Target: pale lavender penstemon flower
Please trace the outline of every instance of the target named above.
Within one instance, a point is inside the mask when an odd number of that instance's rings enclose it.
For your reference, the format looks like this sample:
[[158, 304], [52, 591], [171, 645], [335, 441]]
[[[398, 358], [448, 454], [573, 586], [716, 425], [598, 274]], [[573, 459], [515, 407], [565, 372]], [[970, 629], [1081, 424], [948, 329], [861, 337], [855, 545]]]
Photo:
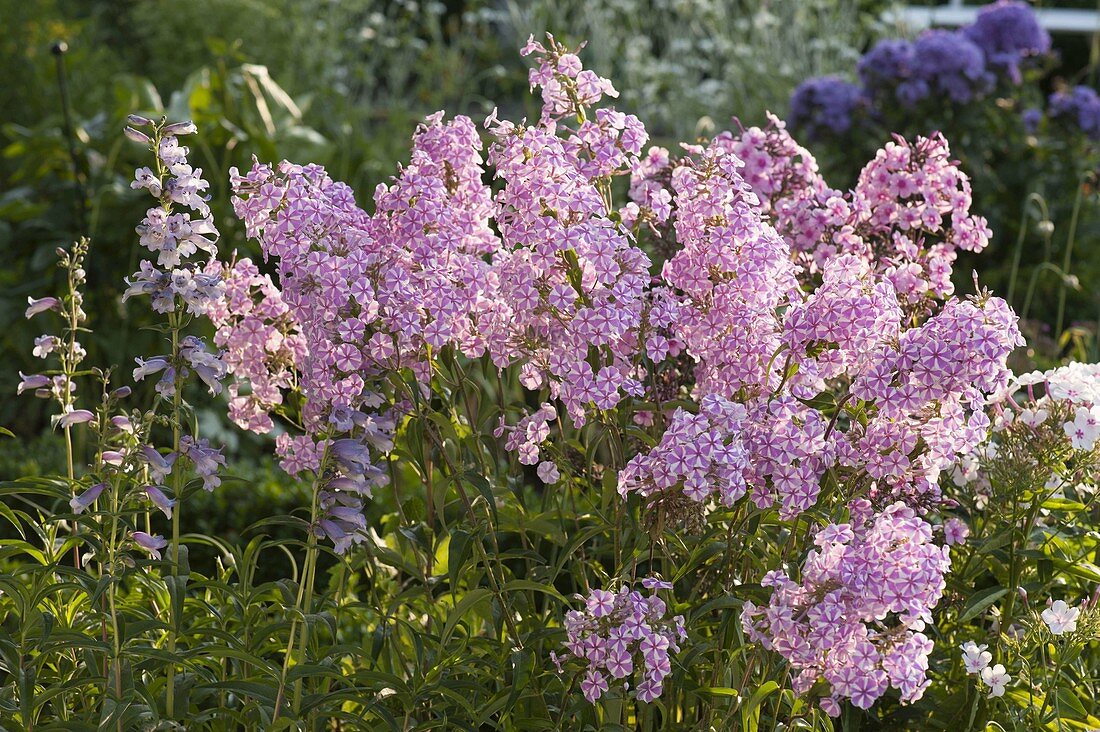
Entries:
[[[155, 255], [155, 261], [143, 260], [138, 271], [128, 278], [123, 300], [148, 294], [153, 310], [167, 316], [172, 348], [169, 354], [137, 359], [133, 375], [135, 382], [159, 374], [155, 390], [161, 400], [170, 405], [174, 444], [166, 455], [148, 443], [139, 452], [154, 482], [142, 490], [153, 505], [173, 520], [173, 536], [178, 534], [178, 506], [183, 481], [177, 466], [180, 457], [189, 459], [209, 491], [220, 482], [215, 473], [225, 462], [219, 450], [208, 447], [208, 442], [183, 433], [179, 410], [183, 404], [182, 386], [193, 374], [214, 394], [220, 393], [226, 368], [219, 352], [210, 349], [201, 337], [181, 333], [188, 315], [205, 315], [225, 293], [221, 276], [210, 265], [217, 253], [218, 230], [214, 224], [205, 193], [209, 186], [200, 169], [192, 167], [188, 161], [189, 150], [177, 138], [197, 132], [192, 122], [167, 124], [132, 115], [126, 134], [131, 139], [148, 146], [155, 157], [153, 167], [136, 168], [131, 188], [149, 192], [156, 200], [136, 229], [141, 245]], [[167, 476], [172, 475], [171, 499], [160, 489]], [[200, 252], [207, 258], [201, 262], [194, 259]]]

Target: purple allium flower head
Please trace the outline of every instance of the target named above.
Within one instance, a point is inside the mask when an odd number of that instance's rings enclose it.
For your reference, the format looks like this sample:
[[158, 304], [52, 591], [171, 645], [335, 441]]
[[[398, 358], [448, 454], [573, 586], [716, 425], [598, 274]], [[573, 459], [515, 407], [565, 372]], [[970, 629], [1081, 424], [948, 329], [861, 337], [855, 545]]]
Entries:
[[1049, 53], [1051, 49], [1051, 36], [1039, 23], [1034, 11], [1027, 3], [1016, 0], [1001, 0], [982, 8], [973, 24], [963, 29], [963, 34], [981, 49], [985, 56], [987, 66], [993, 70], [1007, 75], [1014, 85], [1022, 82], [1021, 66], [1031, 58]]
[[1026, 132], [1033, 135], [1038, 129], [1043, 117], [1043, 111], [1038, 108], [1032, 107], [1025, 110], [1021, 113], [1021, 121]]
[[911, 78], [915, 65], [915, 50], [912, 42], [901, 39], [885, 39], [876, 43], [859, 61], [857, 71], [865, 89], [872, 95], [878, 98], [881, 92], [892, 90], [899, 84]]
[[803, 81], [793, 92], [790, 99], [790, 113], [788, 120], [792, 127], [803, 129], [811, 140], [831, 134], [840, 135], [852, 129], [857, 114], [865, 102], [861, 91], [857, 86], [836, 76], [823, 76]]
[[1081, 85], [1067, 91], [1054, 92], [1049, 99], [1049, 115], [1052, 120], [1061, 120], [1076, 126], [1092, 141], [1100, 140], [1100, 97], [1093, 88]]
[[952, 101], [961, 104], [968, 103], [988, 90], [992, 84], [992, 76], [986, 69], [984, 56], [980, 48], [960, 32], [933, 30], [924, 33], [914, 43], [914, 78], [926, 83], [930, 93], [947, 95]]

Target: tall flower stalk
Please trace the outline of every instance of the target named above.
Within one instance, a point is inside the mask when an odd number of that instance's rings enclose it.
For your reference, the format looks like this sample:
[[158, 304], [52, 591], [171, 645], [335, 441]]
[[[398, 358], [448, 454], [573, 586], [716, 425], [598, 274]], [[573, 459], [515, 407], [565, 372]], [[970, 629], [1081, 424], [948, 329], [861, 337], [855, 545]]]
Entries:
[[[86, 279], [84, 263], [89, 247], [89, 240], [82, 238], [67, 250], [60, 247], [56, 250], [58, 266], [66, 272], [66, 283], [64, 293], [60, 299], [50, 296], [36, 299], [29, 296], [25, 316], [29, 319], [41, 313], [56, 311], [62, 318], [62, 327], [59, 335], [45, 334], [35, 339], [33, 355], [45, 359], [56, 356], [59, 368], [32, 375], [20, 374], [19, 394], [29, 390], [39, 397], [51, 399], [57, 403], [60, 412], [51, 418], [53, 426], [62, 430], [66, 449], [66, 475], [70, 493], [74, 498], [78, 489], [73, 436], [73, 430], [76, 425], [90, 421], [95, 417], [88, 409], [76, 409], [77, 377], [86, 352], [77, 339], [87, 318], [83, 305], [82, 287]], [[59, 525], [56, 521], [49, 526], [49, 551], [54, 552]], [[79, 552], [74, 546], [72, 563], [78, 570], [81, 564]]]
[[[214, 260], [218, 234], [204, 193], [210, 184], [202, 178], [202, 170], [194, 168], [187, 162], [188, 148], [181, 145], [177, 138], [197, 132], [192, 122], [169, 123], [132, 115], [125, 133], [131, 140], [147, 145], [154, 156], [154, 166], [136, 169], [132, 188], [147, 190], [157, 201], [136, 229], [142, 245], [156, 256], [156, 262], [142, 260], [140, 269], [130, 277], [123, 300], [136, 295], [150, 295], [152, 310], [165, 316], [164, 331], [170, 344], [168, 355], [137, 359], [135, 381], [156, 373], [161, 374], [155, 388], [159, 398], [153, 413], [166, 408], [165, 418], [171, 431], [171, 451], [165, 456], [149, 444], [142, 449], [156, 483], [171, 475], [171, 526], [170, 555], [173, 589], [178, 592], [187, 579], [183, 572], [181, 529], [182, 498], [185, 484], [181, 458], [189, 459], [207, 491], [218, 485], [217, 468], [225, 462], [220, 453], [186, 432], [184, 418], [189, 407], [184, 398], [184, 388], [192, 374], [205, 384], [212, 394], [220, 393], [225, 367], [218, 354], [208, 351], [203, 340], [186, 332], [192, 316], [206, 315], [225, 290], [218, 268], [192, 259], [201, 251]], [[166, 644], [169, 654], [175, 657], [181, 618], [177, 617], [178, 603], [172, 603]], [[175, 686], [176, 662], [168, 665], [165, 707], [169, 718], [175, 717]]]

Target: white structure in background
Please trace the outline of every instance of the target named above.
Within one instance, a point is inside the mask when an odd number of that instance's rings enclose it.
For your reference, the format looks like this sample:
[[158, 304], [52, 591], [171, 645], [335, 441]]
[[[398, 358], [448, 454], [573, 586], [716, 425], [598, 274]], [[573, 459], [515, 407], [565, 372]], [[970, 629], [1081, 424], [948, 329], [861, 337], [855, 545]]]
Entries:
[[[931, 27], [958, 27], [974, 22], [981, 5], [964, 5], [962, 0], [949, 0], [946, 4], [937, 6], [910, 6], [897, 10], [889, 11], [884, 18], [889, 22], [897, 23], [915, 30]], [[1100, 32], [1100, 10], [1045, 8], [1033, 8], [1041, 26], [1053, 33], [1067, 33], [1090, 34]]]

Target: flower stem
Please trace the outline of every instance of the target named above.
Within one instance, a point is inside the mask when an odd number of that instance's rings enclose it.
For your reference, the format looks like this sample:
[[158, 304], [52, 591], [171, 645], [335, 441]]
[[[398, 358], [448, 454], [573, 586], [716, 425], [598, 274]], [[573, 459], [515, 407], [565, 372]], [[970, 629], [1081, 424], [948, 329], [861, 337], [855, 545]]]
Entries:
[[[172, 343], [172, 362], [177, 370], [173, 389], [171, 422], [173, 435], [172, 449], [177, 461], [181, 442], [181, 430], [180, 421], [181, 403], [179, 370], [178, 366], [179, 352], [179, 324], [177, 312], [173, 312], [169, 315]], [[172, 515], [172, 565], [173, 581], [177, 583], [180, 572], [180, 515], [182, 511], [182, 475], [180, 466], [174, 466], [172, 473], [173, 498], [176, 502]], [[169, 719], [175, 716], [175, 681], [176, 665], [174, 658], [169, 661], [166, 694], [166, 710]], [[170, 615], [170, 623], [168, 639], [168, 652], [174, 656], [177, 646], [177, 629], [181, 620], [176, 614], [177, 604], [169, 598]]]
[[[298, 616], [309, 612], [313, 597], [313, 579], [318, 551], [316, 534], [314, 528], [317, 522], [320, 509], [319, 499], [321, 484], [325, 476], [329, 454], [327, 439], [325, 446], [312, 488], [311, 509], [306, 549], [306, 556], [301, 575], [282, 669], [272, 717], [272, 723], [280, 717], [286, 693], [286, 681], [295, 649], [295, 641], [298, 636]], [[303, 659], [302, 655], [308, 642], [308, 625], [303, 618], [296, 663], [300, 664]], [[292, 708], [297, 716], [301, 695], [301, 679], [296, 683]]]

